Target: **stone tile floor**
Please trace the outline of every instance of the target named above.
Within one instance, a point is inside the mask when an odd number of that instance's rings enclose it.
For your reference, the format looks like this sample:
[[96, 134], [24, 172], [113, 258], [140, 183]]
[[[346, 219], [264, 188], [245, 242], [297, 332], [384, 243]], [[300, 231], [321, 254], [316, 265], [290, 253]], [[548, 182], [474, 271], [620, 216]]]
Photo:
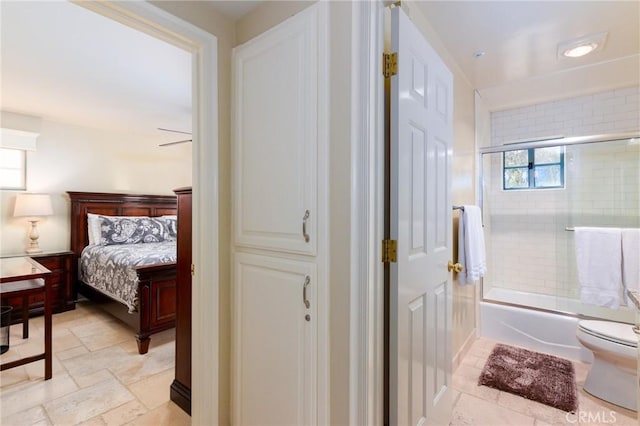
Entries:
[[457, 394], [451, 419], [451, 425], [485, 425], [489, 426], [510, 425], [518, 426], [577, 425], [640, 425], [635, 412], [605, 402], [586, 393], [582, 388], [589, 369], [589, 364], [574, 361], [578, 389], [579, 407], [577, 414], [569, 414], [561, 410], [505, 392], [484, 386], [477, 386], [478, 379], [489, 355], [497, 341], [479, 337], [472, 345], [452, 377], [452, 385]]
[[[153, 335], [148, 354], [139, 356], [132, 329], [87, 302], [77, 303], [76, 310], [54, 315], [53, 320], [54, 352], [54, 374], [51, 380], [43, 381], [43, 361], [0, 372], [0, 424], [8, 426], [41, 425], [190, 425], [192, 419], [169, 400], [169, 388], [174, 376], [174, 329]], [[572, 425], [639, 425], [636, 413], [614, 406], [589, 395], [581, 389], [590, 365], [574, 361], [579, 391], [579, 411], [575, 415], [501, 391], [477, 385], [479, 375], [496, 341], [479, 338], [471, 346], [452, 378], [455, 397], [451, 425], [523, 426]], [[1, 357], [2, 362], [42, 351], [42, 317], [31, 319], [30, 326], [31, 337], [27, 340], [21, 340], [21, 325], [11, 326], [11, 349]]]
[[[77, 303], [76, 310], [53, 315], [53, 379], [43, 381], [44, 362], [40, 361], [0, 372], [0, 424], [8, 426], [41, 425], [190, 425], [192, 419], [169, 399], [169, 387], [174, 377], [174, 361], [175, 345], [173, 328], [152, 336], [149, 351], [146, 355], [138, 355], [133, 330], [88, 302]], [[42, 353], [43, 349], [43, 317], [30, 319], [30, 339], [21, 339], [22, 327], [18, 325], [11, 326], [10, 350], [1, 356], [2, 363], [30, 354]]]

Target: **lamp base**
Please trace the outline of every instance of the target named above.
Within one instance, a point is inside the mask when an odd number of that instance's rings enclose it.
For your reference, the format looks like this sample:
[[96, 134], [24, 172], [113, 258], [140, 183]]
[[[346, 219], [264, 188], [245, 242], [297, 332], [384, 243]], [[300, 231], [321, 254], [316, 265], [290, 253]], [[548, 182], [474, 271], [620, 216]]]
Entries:
[[29, 235], [30, 240], [30, 244], [26, 251], [29, 254], [41, 253], [43, 249], [40, 249], [38, 241], [39, 237], [38, 228], [37, 230], [37, 225], [38, 219], [33, 219], [35, 220], [30, 220], [32, 226]]

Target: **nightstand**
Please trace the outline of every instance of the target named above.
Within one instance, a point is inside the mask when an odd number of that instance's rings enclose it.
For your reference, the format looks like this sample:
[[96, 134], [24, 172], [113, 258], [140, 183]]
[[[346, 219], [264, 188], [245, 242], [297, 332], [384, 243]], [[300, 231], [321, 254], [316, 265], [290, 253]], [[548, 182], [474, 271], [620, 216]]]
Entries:
[[[75, 284], [76, 274], [72, 267], [73, 263], [73, 252], [69, 251], [61, 251], [63, 252], [41, 253], [28, 256], [36, 261], [43, 266], [52, 272], [49, 278], [51, 287], [51, 301], [53, 313], [57, 313], [75, 309], [75, 302], [76, 298], [75, 289]], [[22, 298], [2, 298], [2, 305], [9, 305], [13, 307], [12, 318], [12, 324], [22, 322], [23, 302]], [[44, 301], [42, 293], [28, 296], [29, 316], [40, 315], [44, 313]]]

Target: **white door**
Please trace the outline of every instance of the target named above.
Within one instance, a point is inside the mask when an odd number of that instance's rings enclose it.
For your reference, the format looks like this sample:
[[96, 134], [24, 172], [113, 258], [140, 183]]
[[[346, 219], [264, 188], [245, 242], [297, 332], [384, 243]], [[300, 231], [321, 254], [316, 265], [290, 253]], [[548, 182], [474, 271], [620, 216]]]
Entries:
[[235, 256], [235, 274], [236, 278], [235, 301], [236, 312], [235, 343], [238, 356], [236, 373], [235, 388], [237, 402], [234, 423], [240, 425], [271, 425], [275, 426], [316, 424], [316, 356], [317, 335], [316, 306], [317, 273], [315, 263], [242, 253]]
[[399, 7], [392, 10], [392, 51], [398, 54], [398, 72], [391, 79], [391, 239], [397, 240], [397, 263], [391, 263], [390, 304], [390, 342], [389, 346], [390, 388], [389, 404], [391, 425], [424, 425], [448, 424], [452, 406], [451, 387], [451, 327], [452, 289], [447, 263], [451, 256], [452, 208], [450, 197], [450, 163], [452, 144], [452, 100], [453, 88], [452, 75], [415, 26]]

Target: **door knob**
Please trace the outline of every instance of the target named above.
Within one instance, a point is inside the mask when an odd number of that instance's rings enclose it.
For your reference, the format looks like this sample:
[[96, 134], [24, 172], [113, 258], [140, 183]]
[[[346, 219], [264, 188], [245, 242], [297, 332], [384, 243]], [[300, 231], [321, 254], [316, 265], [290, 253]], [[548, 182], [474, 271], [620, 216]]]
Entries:
[[447, 267], [449, 272], [453, 270], [454, 271], [457, 273], [461, 272], [463, 270], [463, 266], [459, 263], [455, 263], [455, 264], [451, 261], [449, 261]]

